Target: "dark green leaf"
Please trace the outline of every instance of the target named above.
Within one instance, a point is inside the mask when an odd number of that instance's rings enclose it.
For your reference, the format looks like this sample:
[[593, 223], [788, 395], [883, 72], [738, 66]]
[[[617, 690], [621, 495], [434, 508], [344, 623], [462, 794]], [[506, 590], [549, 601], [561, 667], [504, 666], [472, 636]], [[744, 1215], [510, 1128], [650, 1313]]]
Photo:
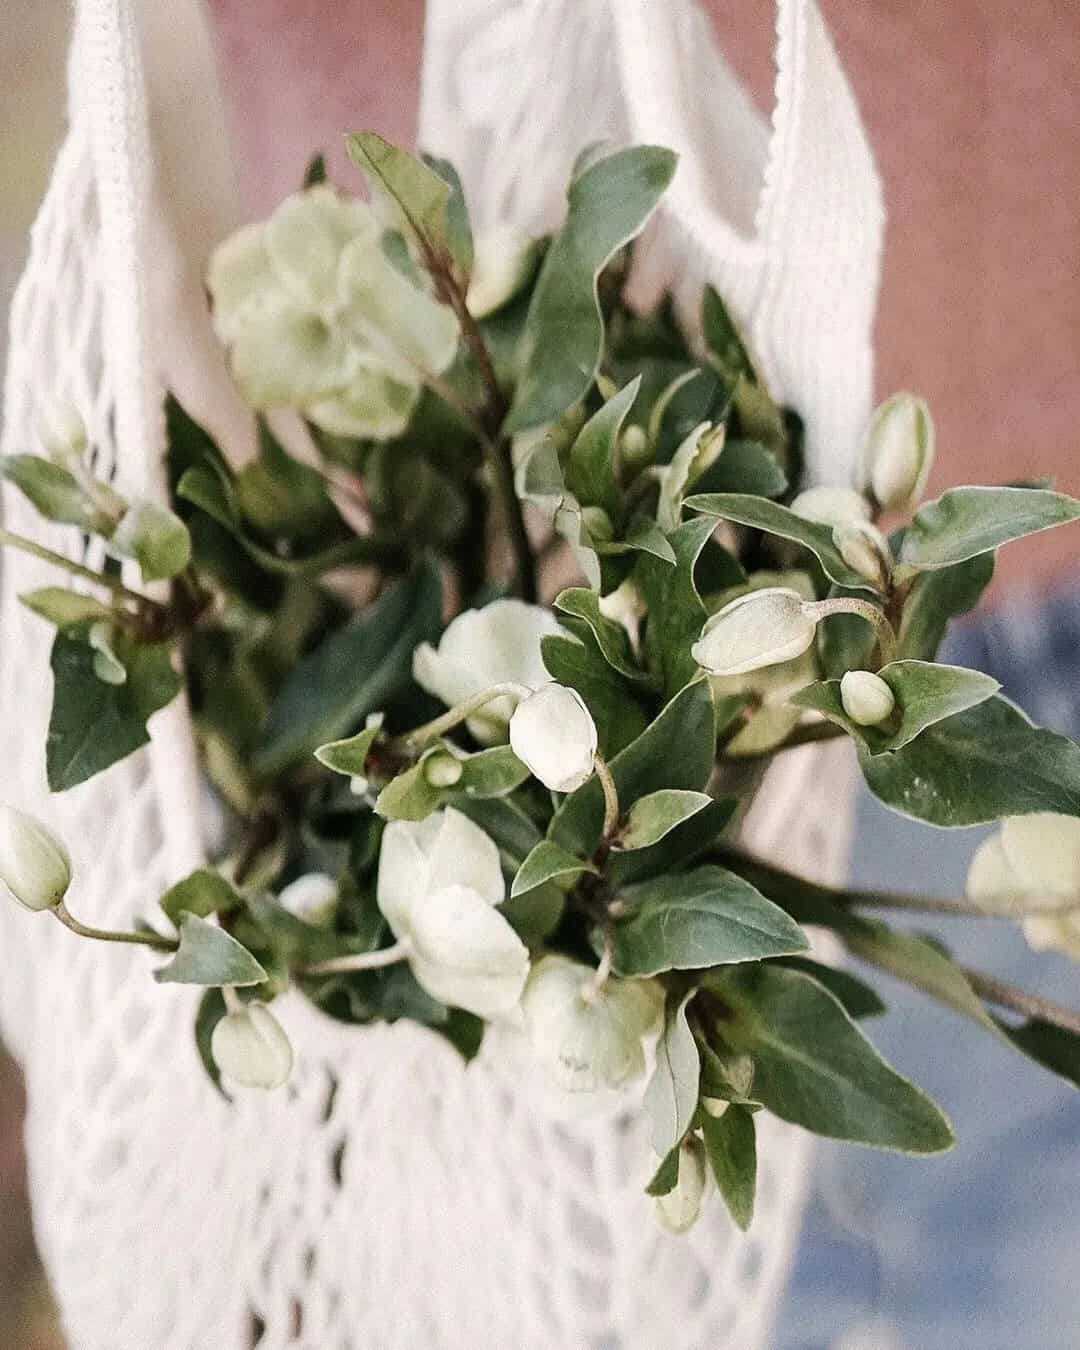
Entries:
[[985, 553], [958, 564], [920, 573], [915, 579], [904, 604], [898, 636], [898, 648], [900, 656], [924, 660], [933, 660], [945, 634], [949, 620], [974, 608], [992, 579], [995, 559], [993, 553]]
[[754, 376], [754, 371], [748, 353], [736, 326], [716, 289], [711, 285], [705, 284], [702, 301], [702, 334], [707, 348], [717, 367], [731, 380], [743, 375]]
[[625, 420], [640, 390], [641, 380], [640, 375], [608, 400], [586, 423], [569, 451], [565, 466], [566, 484], [583, 506], [599, 506], [605, 510], [613, 521], [617, 521], [621, 512], [621, 496], [616, 474], [618, 443]]
[[731, 1008], [733, 1016], [722, 1024], [724, 1037], [732, 1047], [752, 1054], [755, 1065], [754, 1093], [775, 1115], [823, 1135], [909, 1153], [936, 1153], [952, 1147], [953, 1135], [947, 1119], [926, 1095], [886, 1063], [832, 995], [807, 974], [766, 963], [713, 975], [709, 983]]
[[1003, 544], [1080, 518], [1080, 502], [1066, 495], [1039, 489], [1008, 487], [961, 487], [951, 489], [937, 499], [922, 506], [905, 532], [898, 562], [919, 569], [931, 569], [949, 566], [991, 551]]
[[53, 702], [46, 746], [46, 766], [50, 789], [56, 793], [77, 785], [148, 743], [147, 718], [178, 694], [182, 681], [172, 666], [171, 649], [168, 643], [138, 644], [119, 634], [114, 638], [117, 655], [127, 672], [127, 680], [121, 685], [103, 683], [95, 674], [93, 649], [87, 643], [60, 632], [52, 646]]
[[581, 620], [588, 625], [605, 660], [623, 677], [639, 684], [653, 685], [652, 679], [634, 660], [626, 630], [622, 625], [604, 616], [599, 609], [599, 595], [589, 588], [569, 588], [561, 592], [554, 601], [554, 608], [562, 613]]
[[549, 423], [582, 397], [594, 379], [603, 341], [603, 323], [597, 297], [598, 275], [615, 252], [639, 232], [655, 208], [673, 175], [677, 158], [668, 150], [645, 145], [620, 151], [589, 164], [570, 185], [567, 219], [547, 252], [530, 304], [523, 341], [522, 372], [505, 430], [515, 431]]
[[680, 1147], [674, 1147], [663, 1159], [653, 1177], [646, 1188], [646, 1194], [653, 1197], [660, 1197], [668, 1194], [677, 1186], [680, 1163]]
[[208, 988], [200, 1000], [196, 1015], [194, 1029], [196, 1048], [202, 1065], [214, 1087], [227, 1102], [232, 1100], [222, 1085], [221, 1074], [211, 1052], [211, 1041], [214, 1028], [227, 1011], [221, 991], [215, 988]]
[[686, 818], [659, 841], [651, 846], [627, 852], [614, 852], [609, 858], [606, 870], [614, 886], [626, 885], [644, 878], [672, 873], [687, 866], [715, 843], [732, 818], [737, 805], [737, 798], [713, 800], [701, 810]]
[[223, 929], [193, 914], [183, 913], [179, 922], [180, 946], [170, 962], [154, 971], [154, 979], [160, 983], [179, 983], [218, 987], [255, 985], [267, 979], [266, 970], [244, 946]]
[[702, 476], [695, 485], [701, 494], [720, 493], [746, 494], [770, 498], [779, 497], [787, 491], [788, 480], [774, 453], [765, 446], [751, 440], [735, 439], [727, 442], [718, 459]]
[[465, 279], [471, 274], [473, 263], [473, 240], [463, 188], [459, 175], [450, 161], [425, 153], [422, 157], [425, 164], [450, 187], [446, 210], [446, 240], [460, 280]]
[[661, 677], [666, 694], [671, 697], [697, 675], [698, 668], [689, 651], [700, 635], [707, 614], [695, 581], [695, 567], [716, 526], [712, 518], [699, 518], [680, 525], [667, 536], [677, 559], [674, 567], [649, 556], [641, 556], [634, 571], [646, 599], [648, 618], [644, 641], [649, 667]]
[[1017, 1048], [1030, 1058], [1076, 1087], [1080, 1088], [1080, 1037], [1073, 1033], [1038, 1019], [1030, 1019], [1018, 1026], [1010, 1026], [1003, 1022], [998, 1022], [998, 1026]]
[[700, 1068], [698, 1048], [686, 1019], [686, 1005], [694, 994], [693, 990], [680, 999], [668, 998], [663, 1029], [657, 1043], [655, 1069], [644, 1094], [643, 1107], [650, 1122], [652, 1148], [657, 1155], [664, 1156], [681, 1142], [690, 1128], [698, 1105]]
[[662, 789], [638, 799], [628, 813], [615, 841], [616, 848], [628, 851], [648, 848], [662, 840], [674, 829], [692, 816], [709, 806], [712, 800], [707, 794], [695, 791]]
[[962, 827], [996, 820], [1006, 816], [1042, 812], [1080, 816], [1080, 747], [1066, 737], [1033, 726], [1021, 711], [999, 695], [933, 726], [902, 749], [888, 755], [872, 756], [860, 750], [860, 766], [870, 790], [892, 810], [939, 827]]
[[708, 516], [729, 520], [801, 544], [817, 557], [830, 579], [839, 585], [855, 590], [874, 590], [870, 584], [844, 562], [835, 544], [829, 527], [803, 518], [786, 507], [759, 497], [736, 493], [704, 493], [686, 498], [685, 506]]
[[877, 1016], [885, 1012], [886, 1006], [875, 990], [843, 969], [839, 969], [805, 957], [792, 956], [781, 958], [781, 964], [811, 976], [827, 989], [841, 1004], [850, 1017], [857, 1020]]
[[[714, 715], [710, 687], [703, 681], [688, 686], [667, 704], [656, 719], [633, 742], [613, 758], [610, 765], [623, 811], [628, 810], [639, 797], [663, 787], [702, 790], [712, 772], [714, 747]], [[595, 776], [564, 799], [549, 828], [548, 837], [568, 851], [590, 857], [600, 838], [603, 824], [604, 804], [602, 789]]]
[[485, 1022], [477, 1016], [462, 1009], [450, 1008], [445, 1022], [435, 1024], [433, 1029], [447, 1040], [459, 1053], [466, 1064], [472, 1061], [479, 1052], [485, 1031]]
[[596, 873], [596, 867], [590, 862], [569, 853], [547, 840], [541, 840], [530, 852], [515, 875], [511, 888], [511, 898], [533, 889], [548, 881], [558, 881], [564, 885], [585, 872]]
[[839, 679], [812, 684], [791, 696], [790, 703], [818, 711], [857, 738], [872, 756], [900, 749], [912, 741], [929, 727], [991, 698], [1001, 688], [997, 681], [979, 672], [951, 666], [920, 661], [900, 660], [882, 668], [877, 672], [893, 693], [897, 701], [893, 716], [881, 726], [861, 726], [849, 717], [843, 706]]
[[716, 865], [703, 865], [687, 873], [658, 877], [621, 889], [618, 898], [629, 908], [630, 916], [616, 924], [615, 969], [622, 975], [645, 976], [675, 969], [696, 969], [797, 953], [808, 949], [807, 939], [793, 919], [743, 879]]
[[369, 713], [382, 707], [409, 682], [413, 650], [419, 643], [438, 639], [442, 601], [441, 583], [435, 566], [428, 564], [386, 590], [374, 604], [327, 638], [294, 668], [275, 700], [266, 727], [263, 746], [254, 759], [257, 772], [269, 775], [313, 752], [319, 746], [346, 733]]
[[205, 919], [213, 914], [240, 908], [243, 902], [232, 885], [220, 874], [207, 868], [200, 868], [170, 888], [161, 898], [159, 903], [163, 911], [174, 925], [179, 925], [181, 915], [184, 911]]
[[328, 495], [322, 475], [289, 454], [264, 422], [260, 422], [259, 456], [238, 472], [234, 484], [236, 502], [244, 518], [262, 534], [276, 539], [295, 540], [324, 539], [342, 525], [340, 518]]
[[753, 1114], [744, 1107], [733, 1103], [719, 1119], [705, 1114], [701, 1125], [707, 1153], [717, 1186], [736, 1225], [744, 1232], [749, 1228], [753, 1217], [756, 1187], [756, 1134]]

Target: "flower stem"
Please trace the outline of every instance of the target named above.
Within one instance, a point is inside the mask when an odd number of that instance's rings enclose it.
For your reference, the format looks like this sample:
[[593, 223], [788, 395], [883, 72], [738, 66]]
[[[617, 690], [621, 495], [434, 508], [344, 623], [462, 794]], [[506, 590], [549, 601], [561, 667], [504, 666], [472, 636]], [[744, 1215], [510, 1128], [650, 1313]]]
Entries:
[[604, 925], [603, 947], [601, 957], [595, 972], [582, 986], [581, 996], [585, 1003], [592, 1005], [601, 994], [612, 972], [614, 953], [614, 924], [609, 921]]
[[84, 938], [109, 942], [145, 945], [161, 951], [176, 951], [179, 945], [175, 939], [166, 938], [156, 934], [131, 931], [118, 931], [101, 929], [83, 924], [72, 915], [62, 901], [52, 908], [52, 912], [59, 921], [71, 931]]
[[130, 601], [145, 609], [164, 609], [158, 603], [128, 588], [117, 578], [98, 572], [41, 545], [26, 537], [0, 527], [0, 546], [6, 545], [17, 549], [66, 570], [72, 575], [80, 577], [109, 590], [116, 596]]
[[986, 1001], [1028, 1017], [1048, 1023], [1080, 1037], [1080, 1012], [1030, 993], [997, 978], [963, 966], [962, 972], [975, 992]]
[[370, 952], [345, 955], [299, 967], [295, 973], [304, 976], [357, 972], [389, 966], [407, 959], [411, 948], [407, 939], [403, 939], [389, 947]]
[[605, 842], [610, 841], [617, 829], [620, 817], [620, 807], [617, 787], [609, 767], [603, 757], [598, 752], [594, 758], [594, 769], [603, 789], [605, 808], [602, 832], [602, 837]]
[[818, 621], [835, 614], [853, 614], [865, 620], [875, 629], [882, 666], [887, 665], [895, 659], [897, 644], [895, 632], [885, 613], [877, 606], [867, 601], [851, 597], [837, 597], [804, 604], [804, 612]]
[[450, 708], [447, 712], [403, 735], [392, 739], [389, 744], [391, 749], [414, 751], [459, 725], [487, 704], [501, 697], [512, 697], [522, 700], [530, 696], [533, 691], [526, 685], [514, 682], [502, 682], [486, 689]]

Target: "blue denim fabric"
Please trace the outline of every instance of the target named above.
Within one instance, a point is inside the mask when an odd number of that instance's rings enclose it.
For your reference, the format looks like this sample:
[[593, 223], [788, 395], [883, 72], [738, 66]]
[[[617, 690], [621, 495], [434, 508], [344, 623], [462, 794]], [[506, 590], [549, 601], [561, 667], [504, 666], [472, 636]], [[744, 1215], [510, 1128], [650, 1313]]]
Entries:
[[[775, 1350], [1076, 1350], [1080, 1347], [1080, 1098], [1070, 1087], [997, 1043], [973, 1025], [889, 980], [889, 1014], [866, 1027], [886, 1057], [933, 1094], [951, 1116], [959, 1141], [953, 1152], [938, 1159], [909, 1159], [824, 1142], [817, 1151], [815, 1187], [794, 1272], [774, 1339]], [[942, 658], [991, 673], [1037, 723], [1080, 737], [1080, 583], [1038, 602], [1031, 596], [956, 629]], [[938, 831], [895, 817], [863, 791], [858, 802], [852, 883], [949, 895], [961, 894], [969, 857], [987, 830]], [[898, 914], [895, 922], [937, 934], [970, 964], [1080, 1006], [1080, 968], [1061, 956], [1033, 954], [1014, 925], [962, 920], [916, 921]]]

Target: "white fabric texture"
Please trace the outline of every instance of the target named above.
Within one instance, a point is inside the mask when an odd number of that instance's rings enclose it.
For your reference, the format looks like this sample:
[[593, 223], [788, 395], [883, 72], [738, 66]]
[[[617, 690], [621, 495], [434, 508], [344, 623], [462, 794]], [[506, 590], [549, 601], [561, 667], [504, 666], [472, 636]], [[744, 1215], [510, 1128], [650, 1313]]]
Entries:
[[[810, 1156], [808, 1137], [771, 1119], [762, 1128], [758, 1215], [749, 1237], [740, 1237], [717, 1202], [687, 1238], [663, 1235], [642, 1192], [650, 1161], [642, 1123], [631, 1116], [554, 1121], [496, 1037], [468, 1070], [432, 1035], [412, 1025], [358, 1029], [335, 1025], [291, 995], [277, 1005], [298, 1055], [289, 1089], [224, 1105], [205, 1081], [192, 1044], [193, 993], [152, 984], [146, 954], [90, 944], [11, 906], [0, 908], [0, 1028], [28, 1077], [27, 1142], [37, 1233], [73, 1350], [658, 1350], [753, 1350], [763, 1346], [797, 1233]], [[421, 140], [458, 163], [479, 222], [553, 223], [576, 151], [599, 137], [667, 142], [683, 156], [672, 198], [648, 241], [653, 280], [676, 277], [688, 295], [708, 276], [731, 301], [775, 390], [805, 414], [814, 481], [850, 480], [870, 398], [870, 333], [882, 207], [854, 102], [811, 0], [780, 3], [778, 103], [770, 134], [712, 46], [703, 16], [685, 0], [431, 0], [425, 54]], [[146, 108], [132, 0], [79, 0], [71, 64], [71, 127], [33, 233], [28, 265], [12, 309], [2, 451], [34, 449], [36, 412], [59, 398], [73, 399], [90, 425], [98, 469], [129, 491], [161, 493], [162, 299], [147, 281], [169, 236], [150, 178]], [[6, 798], [51, 820], [69, 841], [77, 868], [71, 907], [90, 923], [126, 925], [200, 859], [198, 768], [182, 701], [152, 719], [152, 747], [75, 790], [48, 798], [42, 756], [50, 696], [47, 625], [17, 605], [17, 593], [58, 579], [37, 560], [7, 554], [0, 578], [0, 737]], [[837, 877], [846, 855], [846, 760], [808, 746], [771, 771], [746, 824], [751, 844], [819, 877]], [[75, 532], [44, 526], [18, 496], [5, 493], [5, 524], [76, 556], [82, 546]], [[187, 359], [209, 349], [194, 317]]]

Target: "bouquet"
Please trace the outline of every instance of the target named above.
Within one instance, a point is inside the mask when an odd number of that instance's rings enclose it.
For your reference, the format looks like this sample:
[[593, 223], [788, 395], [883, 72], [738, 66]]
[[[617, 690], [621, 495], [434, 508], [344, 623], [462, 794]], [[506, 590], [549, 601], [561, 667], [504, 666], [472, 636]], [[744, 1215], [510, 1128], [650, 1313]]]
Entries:
[[[147, 744], [152, 715], [178, 696], [190, 700], [201, 755], [213, 859], [169, 889], [130, 931], [103, 931], [79, 921], [69, 853], [46, 823], [0, 807], [0, 877], [15, 900], [91, 940], [141, 945], [160, 958], [153, 978], [201, 988], [193, 1031], [206, 1070], [221, 1092], [285, 1085], [293, 1053], [274, 999], [291, 987], [331, 1018], [354, 1025], [411, 1018], [472, 1059], [489, 1029], [524, 1045], [535, 1077], [574, 1101], [645, 1111], [656, 1161], [648, 1190], [665, 1227], [686, 1231], [714, 1186], [741, 1228], [753, 1220], [756, 1114], [763, 1109], [824, 1136], [921, 1155], [949, 1148], [952, 1129], [937, 1105], [878, 1055], [859, 1024], [884, 1008], [873, 985], [812, 955], [810, 931], [827, 929], [862, 967], [903, 979], [1074, 1085], [1080, 1082], [1080, 1014], [961, 965], [937, 942], [881, 922], [876, 909], [978, 914], [1022, 922], [1029, 943], [1080, 958], [1080, 746], [1032, 724], [987, 675], [935, 660], [949, 621], [977, 604], [1003, 543], [1080, 518], [1080, 503], [1041, 483], [956, 488], [921, 504], [934, 453], [933, 421], [920, 398], [896, 394], [871, 419], [858, 487], [806, 486], [798, 411], [775, 403], [720, 295], [706, 286], [697, 315], [634, 312], [623, 297], [637, 239], [673, 176], [676, 156], [660, 147], [585, 150], [574, 168], [563, 225], [549, 238], [472, 234], [461, 186], [450, 163], [412, 156], [368, 132], [348, 139], [372, 199], [344, 196], [315, 159], [300, 192], [216, 249], [206, 282], [214, 320], [237, 386], [258, 417], [259, 455], [238, 470], [174, 399], [167, 404], [170, 504], [126, 499], [97, 475], [85, 425], [71, 407], [43, 410], [40, 452], [7, 456], [1, 471], [44, 517], [101, 542], [96, 569], [6, 530], [0, 542], [54, 563], [71, 581], [20, 597], [55, 633], [46, 762], [50, 789], [63, 793]], [[847, 737], [869, 789], [890, 808], [940, 829], [1002, 822], [976, 853], [963, 899], [844, 891], [815, 884], [740, 845], [740, 823], [770, 761], [801, 745]]]

